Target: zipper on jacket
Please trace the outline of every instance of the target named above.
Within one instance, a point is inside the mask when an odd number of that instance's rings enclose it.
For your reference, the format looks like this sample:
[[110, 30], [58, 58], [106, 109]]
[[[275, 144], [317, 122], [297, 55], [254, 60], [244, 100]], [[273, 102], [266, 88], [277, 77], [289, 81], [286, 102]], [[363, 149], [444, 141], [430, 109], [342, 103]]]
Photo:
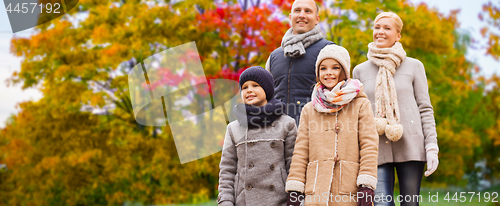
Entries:
[[291, 59], [289, 69], [287, 83], [287, 104], [286, 108], [287, 112], [285, 112], [289, 115], [290, 115], [289, 110], [290, 102], [289, 98], [290, 100], [290, 83], [291, 71], [293, 63], [293, 59], [295, 58], [291, 57]]

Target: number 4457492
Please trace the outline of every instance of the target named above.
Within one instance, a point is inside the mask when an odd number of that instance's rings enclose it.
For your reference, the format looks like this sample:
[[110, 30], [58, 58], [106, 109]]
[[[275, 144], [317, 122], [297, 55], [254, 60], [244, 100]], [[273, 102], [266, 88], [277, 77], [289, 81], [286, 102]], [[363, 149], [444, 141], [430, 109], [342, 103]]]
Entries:
[[19, 3], [15, 4], [15, 6], [13, 9], [11, 4], [10, 2], [6, 9], [7, 12], [10, 13], [14, 12], [21, 13], [34, 13], [38, 6], [40, 9], [40, 13], [44, 13], [44, 9], [46, 14], [47, 13], [60, 13], [61, 4], [57, 3], [51, 4], [52, 3], [41, 4], [43, 3], [37, 4], [39, 3]]
[[[481, 195], [481, 192], [454, 192], [456, 193], [450, 195], [449, 191], [445, 196], [444, 199], [448, 202], [452, 201], [457, 202], [468, 202], [472, 202], [472, 200], [476, 195], [479, 199], [478, 200], [480, 203], [482, 198], [484, 202], [498, 202], [498, 193], [496, 192], [483, 192], [483, 195]], [[454, 195], [450, 198], [450, 197], [451, 195]]]

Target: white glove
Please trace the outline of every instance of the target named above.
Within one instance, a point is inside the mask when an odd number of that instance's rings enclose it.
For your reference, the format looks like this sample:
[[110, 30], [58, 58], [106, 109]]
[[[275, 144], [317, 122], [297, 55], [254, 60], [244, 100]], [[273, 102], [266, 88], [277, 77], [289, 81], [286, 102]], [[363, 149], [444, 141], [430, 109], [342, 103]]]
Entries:
[[429, 176], [436, 171], [437, 168], [439, 163], [438, 156], [439, 149], [437, 145], [432, 143], [428, 145], [426, 145], [426, 150], [427, 166], [427, 170], [424, 175], [427, 177]]

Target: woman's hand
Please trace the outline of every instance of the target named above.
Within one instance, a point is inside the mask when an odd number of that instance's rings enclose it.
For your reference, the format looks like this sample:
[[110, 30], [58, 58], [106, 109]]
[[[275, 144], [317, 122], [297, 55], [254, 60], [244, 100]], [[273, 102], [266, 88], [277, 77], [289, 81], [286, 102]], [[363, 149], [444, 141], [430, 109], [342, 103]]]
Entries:
[[435, 147], [430, 147], [426, 149], [427, 169], [427, 170], [424, 175], [427, 177], [431, 175], [437, 168], [439, 163], [438, 156], [438, 152], [439, 150], [436, 145]]

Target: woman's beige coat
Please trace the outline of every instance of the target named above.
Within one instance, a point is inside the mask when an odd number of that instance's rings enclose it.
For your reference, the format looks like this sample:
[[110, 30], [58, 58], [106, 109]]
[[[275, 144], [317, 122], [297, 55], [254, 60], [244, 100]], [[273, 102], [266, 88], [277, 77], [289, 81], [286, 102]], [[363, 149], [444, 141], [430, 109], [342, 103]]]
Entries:
[[356, 98], [338, 112], [338, 122], [339, 132], [336, 139], [335, 130], [336, 114], [319, 113], [313, 108], [312, 103], [306, 104], [301, 113], [299, 128], [289, 175], [286, 184], [286, 191], [306, 192], [306, 205], [356, 205], [356, 195], [359, 185], [364, 185], [376, 188], [377, 174], [378, 136], [370, 103], [361, 90]]

